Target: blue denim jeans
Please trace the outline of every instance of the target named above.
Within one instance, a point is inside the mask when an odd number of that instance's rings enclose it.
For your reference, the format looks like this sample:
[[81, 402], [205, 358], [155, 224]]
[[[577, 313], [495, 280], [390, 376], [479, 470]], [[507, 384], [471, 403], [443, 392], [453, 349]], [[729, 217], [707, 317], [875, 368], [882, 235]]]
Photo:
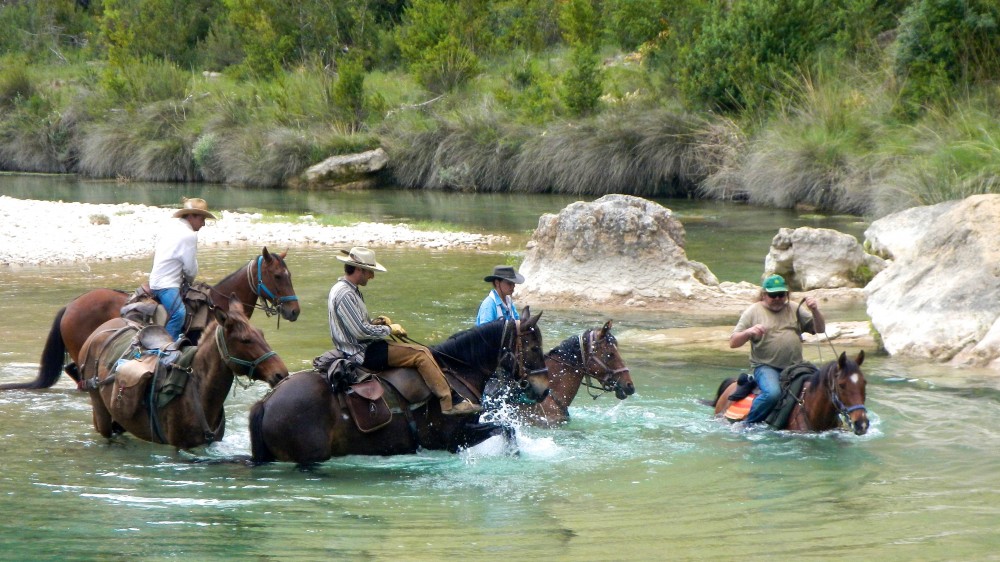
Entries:
[[754, 376], [761, 393], [755, 398], [746, 419], [746, 423], [756, 423], [764, 420], [779, 400], [780, 396], [780, 379], [779, 381], [780, 370], [767, 365], [759, 365], [754, 370]]
[[169, 316], [168, 320], [165, 327], [170, 336], [176, 341], [182, 333], [186, 316], [186, 309], [183, 301], [181, 297], [179, 288], [166, 288], [152, 291], [154, 295], [165, 308]]

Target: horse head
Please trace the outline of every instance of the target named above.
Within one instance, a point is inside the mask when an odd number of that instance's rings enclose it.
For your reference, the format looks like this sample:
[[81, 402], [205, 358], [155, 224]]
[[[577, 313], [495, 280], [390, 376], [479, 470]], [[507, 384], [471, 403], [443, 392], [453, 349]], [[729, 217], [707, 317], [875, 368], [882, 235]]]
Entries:
[[222, 359], [231, 370], [238, 375], [245, 376], [252, 380], [261, 380], [273, 387], [289, 374], [286, 365], [266, 341], [262, 332], [251, 324], [244, 312], [243, 304], [235, 294], [230, 294], [228, 312], [218, 308], [213, 309], [217, 326], [214, 337]]
[[860, 367], [864, 359], [864, 353], [862, 349], [853, 360], [847, 357], [846, 352], [842, 352], [837, 361], [837, 370], [829, 379], [829, 391], [831, 400], [841, 416], [846, 419], [852, 430], [857, 435], [864, 435], [870, 426], [865, 405], [865, 397], [866, 381]]
[[515, 346], [515, 364], [514, 375], [520, 387], [529, 401], [540, 402], [549, 394], [548, 381], [548, 371], [545, 362], [542, 334], [536, 325], [542, 313], [532, 316], [530, 312], [530, 307], [526, 306], [521, 313], [521, 319], [517, 324], [518, 328], [517, 339]]
[[284, 260], [287, 251], [277, 254], [270, 253], [267, 248], [263, 247], [261, 255], [257, 259], [257, 266], [256, 293], [263, 303], [265, 311], [269, 316], [275, 312], [279, 312], [283, 318], [289, 321], [296, 321], [300, 312], [300, 307], [292, 283], [291, 274]]
[[597, 378], [605, 391], [614, 390], [616, 396], [620, 401], [635, 393], [635, 387], [628, 369], [620, 355], [617, 345], [617, 341], [611, 332], [613, 322], [609, 320], [599, 331], [588, 330], [581, 341], [581, 351], [585, 368]]

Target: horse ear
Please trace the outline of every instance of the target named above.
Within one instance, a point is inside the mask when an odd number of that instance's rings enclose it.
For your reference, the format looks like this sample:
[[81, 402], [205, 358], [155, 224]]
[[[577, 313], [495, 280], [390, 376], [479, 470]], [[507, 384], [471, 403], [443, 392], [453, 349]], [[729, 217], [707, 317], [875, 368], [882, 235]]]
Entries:
[[228, 314], [220, 307], [216, 306], [211, 308], [211, 309], [214, 314], [216, 322], [221, 325], [224, 325], [228, 318]]
[[229, 299], [229, 313], [231, 314], [237, 312], [243, 312], [243, 304], [241, 300], [237, 297], [235, 293], [231, 293]]
[[530, 305], [525, 305], [527, 306], [523, 307], [520, 313], [520, 319], [525, 322], [527, 322], [530, 318]]
[[845, 367], [847, 360], [846, 352], [842, 352], [839, 357], [838, 360], [838, 366], [842, 371]]
[[864, 349], [860, 350], [857, 356], [855, 361], [859, 368], [862, 364], [864, 360], [865, 355], [863, 350]]
[[604, 338], [611, 332], [612, 326], [612, 321], [610, 320], [606, 322], [606, 323], [603, 327], [600, 333], [600, 338]]
[[270, 254], [267, 249], [265, 245], [262, 249], [262, 255], [264, 258], [264, 260], [269, 262], [272, 259]]

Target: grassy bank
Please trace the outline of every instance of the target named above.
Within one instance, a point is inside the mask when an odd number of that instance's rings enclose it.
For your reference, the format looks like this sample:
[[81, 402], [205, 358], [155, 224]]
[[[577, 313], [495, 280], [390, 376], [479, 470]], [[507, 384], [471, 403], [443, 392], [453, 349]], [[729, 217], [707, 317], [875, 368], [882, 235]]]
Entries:
[[[770, 3], [738, 2], [725, 19], [714, 19], [707, 3], [686, 2], [683, 9], [651, 2], [652, 15], [671, 14], [678, 21], [669, 36], [632, 4], [607, 1], [601, 14], [589, 13], [586, 0], [533, 4], [537, 35], [504, 36], [518, 28], [506, 1], [491, 5], [489, 15], [508, 18], [491, 41], [465, 27], [442, 32], [458, 42], [429, 43], [419, 15], [449, 6], [446, 0], [400, 3], [366, 43], [352, 38], [361, 55], [302, 49], [266, 64], [269, 50], [253, 51], [251, 38], [233, 36], [238, 3], [227, 4], [230, 20], [207, 10], [203, 37], [190, 39], [186, 50], [166, 39], [157, 56], [139, 55], [141, 43], [111, 25], [131, 8], [157, 4], [155, 0], [105, 0], [103, 14], [95, 1], [87, 13], [54, 6], [49, 27], [26, 18], [35, 13], [23, 2], [0, 6], [0, 28], [35, 27], [35, 49], [12, 49], [0, 58], [0, 170], [53, 172], [149, 181], [215, 182], [280, 188], [326, 157], [384, 146], [392, 163], [384, 181], [412, 189], [585, 194], [627, 193], [641, 196], [733, 198], [773, 207], [810, 206], [821, 211], [879, 216], [899, 209], [1000, 190], [1000, 121], [999, 54], [981, 49], [963, 79], [918, 81], [912, 69], [904, 82], [898, 69], [906, 41], [874, 43], [879, 21], [934, 16], [939, 0], [889, 3], [894, 11], [872, 14], [847, 40], [825, 33], [825, 23], [814, 23], [815, 47], [796, 45], [804, 54], [796, 61], [763, 60], [769, 45], [760, 45], [760, 67], [735, 89], [699, 69], [694, 48], [674, 38], [686, 32], [713, 58], [742, 51], [740, 28], [761, 19], [778, 25]], [[905, 19], [890, 31], [911, 42], [919, 26]], [[50, 28], [59, 22], [79, 39], [70, 47]], [[831, 18], [849, 18], [865, 1], [834, 8]], [[221, 7], [210, 0], [185, 0], [187, 4]], [[586, 26], [596, 21], [605, 27], [598, 33]]]

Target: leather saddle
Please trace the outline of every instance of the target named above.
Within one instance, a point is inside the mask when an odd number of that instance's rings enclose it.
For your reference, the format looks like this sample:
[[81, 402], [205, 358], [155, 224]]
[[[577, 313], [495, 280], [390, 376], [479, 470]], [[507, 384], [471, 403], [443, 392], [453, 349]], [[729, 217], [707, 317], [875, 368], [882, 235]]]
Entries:
[[[165, 309], [154, 297], [148, 283], [144, 283], [134, 291], [120, 311], [121, 316], [131, 321], [143, 324], [165, 325], [169, 317]], [[194, 283], [184, 291], [183, 298], [187, 311], [184, 329], [185, 334], [198, 334], [207, 326], [209, 319], [209, 310], [212, 304], [210, 296], [211, 287], [203, 283]]]

